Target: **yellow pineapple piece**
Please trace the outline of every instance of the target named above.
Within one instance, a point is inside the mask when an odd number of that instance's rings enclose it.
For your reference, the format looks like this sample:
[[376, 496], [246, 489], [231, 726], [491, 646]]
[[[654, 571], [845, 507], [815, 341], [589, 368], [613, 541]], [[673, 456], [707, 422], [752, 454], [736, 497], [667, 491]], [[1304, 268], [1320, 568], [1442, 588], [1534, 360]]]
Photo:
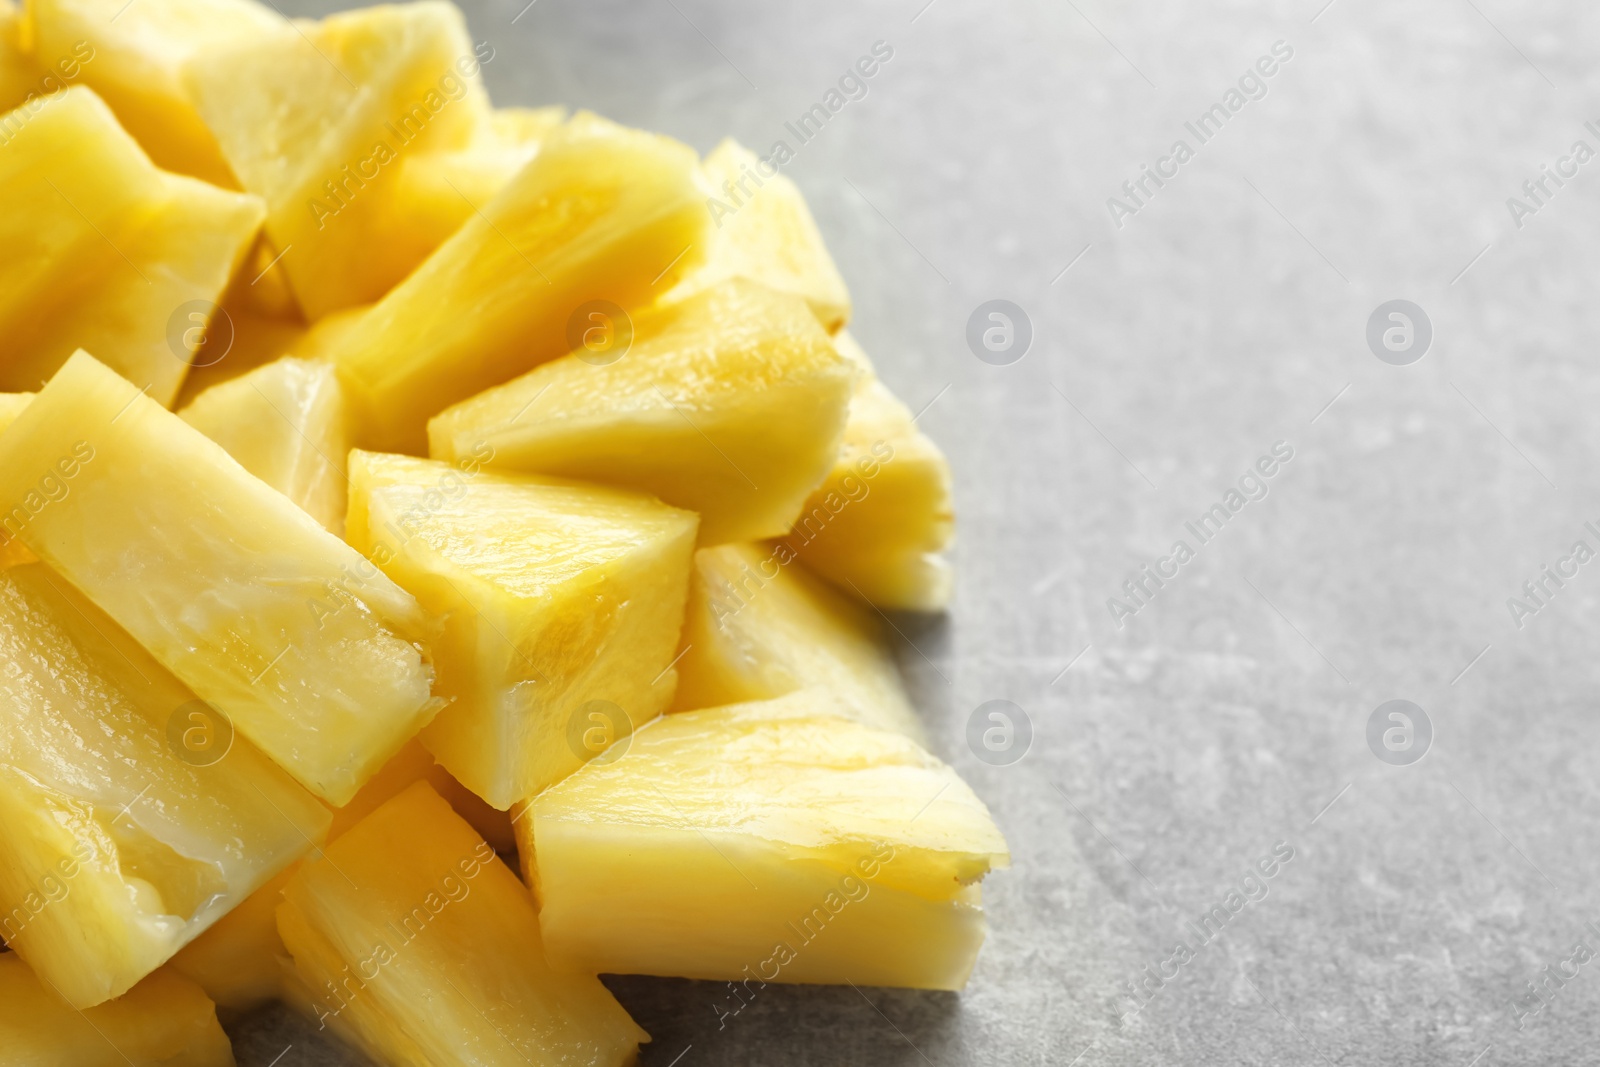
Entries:
[[342, 393], [333, 366], [328, 362], [283, 358], [206, 391], [178, 413], [184, 420], [225, 448], [245, 469], [294, 501], [328, 530], [342, 532], [345, 506], [345, 460], [348, 449]]
[[105, 362], [165, 405], [176, 395], [211, 308], [261, 224], [261, 201], [156, 169], [91, 90], [76, 87], [44, 99], [11, 136], [0, 133], [0, 200], [7, 208], [0, 216], [0, 332], [6, 337], [4, 359], [0, 361], [0, 389], [35, 389], [80, 346], [92, 346]]
[[955, 990], [964, 986], [984, 935], [978, 880], [1009, 861], [1006, 845], [983, 804], [952, 770], [903, 735], [844, 718], [828, 694], [808, 690], [770, 701], [668, 715], [636, 731], [620, 758], [592, 761], [530, 802], [531, 812], [516, 822], [523, 868], [541, 903], [540, 922], [551, 963], [588, 972], [648, 974], [728, 981], [841, 983]]
[[948, 604], [953, 583], [950, 565], [941, 555], [953, 536], [954, 520], [949, 463], [937, 444], [916, 428], [910, 410], [884, 386], [856, 342], [845, 331], [834, 338], [839, 350], [859, 368], [843, 440], [832, 471], [810, 496], [786, 543], [809, 567], [844, 590], [884, 610], [940, 611]]
[[488, 465], [629, 486], [702, 514], [701, 542], [711, 544], [781, 535], [790, 529], [808, 493], [824, 477], [837, 455], [851, 384], [851, 371], [801, 300], [737, 278], [641, 318], [637, 339], [623, 356], [605, 361], [583, 348], [444, 411], [429, 423], [431, 455], [451, 461], [484, 447], [493, 451]]
[[605, 303], [629, 311], [650, 303], [703, 256], [707, 227], [693, 151], [675, 141], [580, 115], [545, 141], [531, 163], [372, 310], [361, 331], [335, 357], [355, 412], [358, 443], [367, 448], [420, 453], [426, 448], [428, 417], [448, 406], [573, 349], [568, 332], [587, 328], [589, 312]]
[[218, 1022], [213, 1004], [195, 984], [167, 969], [155, 972], [120, 998], [80, 1011], [61, 999], [14, 954], [0, 954], [0, 1063], [27, 1067], [236, 1067], [231, 1044]]
[[[247, 472], [227, 452], [81, 351], [68, 362], [0, 438], [0, 525], [87, 594], [201, 697], [229, 716], [238, 730], [323, 799], [342, 804], [435, 714], [431, 670], [421, 644], [431, 629], [414, 599], [289, 500]], [[105, 535], [115, 536], [115, 551], [107, 551]]]
[[479, 77], [480, 59], [493, 51], [473, 44], [460, 11], [451, 3], [426, 0], [415, 3], [377, 6], [336, 14], [320, 21], [299, 20], [194, 58], [186, 82], [242, 187], [261, 196], [269, 206], [265, 232], [283, 255], [281, 263], [299, 304], [311, 321], [342, 308], [374, 302], [408, 274], [420, 259], [411, 249], [404, 225], [386, 214], [386, 189], [408, 155], [464, 148], [487, 118], [488, 102]]
[[232, 738], [222, 721], [97, 607], [42, 564], [32, 563], [0, 572], [0, 784], [0, 934], [62, 997], [83, 1008], [122, 994], [321, 838], [331, 821], [324, 808], [242, 738]]
[[538, 1063], [615, 1067], [634, 1062], [639, 1042], [650, 1040], [592, 974], [561, 972], [546, 965], [535, 906], [527, 891], [490, 848], [426, 783], [418, 783], [385, 804], [329, 848], [323, 860], [305, 864], [286, 890], [277, 921], [294, 962], [295, 1002], [382, 1064], [473, 1064], [479, 1067], [523, 1067]]
[[444, 635], [434, 644], [439, 693], [451, 702], [420, 736], [446, 770], [499, 810], [564, 777], [612, 739], [665, 710], [677, 678], [672, 666], [681, 625], [696, 527], [696, 516], [635, 493], [524, 476], [471, 473], [441, 462], [357, 451], [351, 452], [348, 539], [444, 623]]

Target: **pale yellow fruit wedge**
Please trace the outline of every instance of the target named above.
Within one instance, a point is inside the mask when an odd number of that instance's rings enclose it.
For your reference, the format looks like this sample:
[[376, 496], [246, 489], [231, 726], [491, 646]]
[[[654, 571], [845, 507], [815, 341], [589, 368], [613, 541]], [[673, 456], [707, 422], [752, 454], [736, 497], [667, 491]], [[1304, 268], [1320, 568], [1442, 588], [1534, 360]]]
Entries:
[[219, 1024], [213, 1004], [195, 984], [167, 969], [154, 973], [118, 999], [81, 1011], [62, 1000], [14, 954], [0, 954], [0, 1064], [18, 1067], [236, 1067], [230, 1041]]
[[526, 1067], [531, 1063], [615, 1067], [632, 1062], [646, 1035], [592, 974], [559, 971], [546, 964], [533, 900], [495, 853], [426, 783], [418, 783], [388, 802], [330, 847], [322, 860], [305, 864], [287, 888], [279, 914], [280, 932], [293, 958], [299, 1006], [382, 1064], [472, 1064], [478, 1067]]
[[178, 413], [184, 420], [225, 448], [245, 469], [285, 495], [330, 531], [342, 533], [345, 504], [345, 461], [348, 448], [342, 392], [335, 370], [329, 362], [282, 358], [207, 391]]
[[348, 539], [443, 622], [444, 635], [434, 644], [439, 693], [451, 702], [420, 736], [446, 770], [490, 804], [501, 810], [562, 778], [615, 738], [666, 709], [677, 677], [671, 665], [678, 644], [696, 528], [696, 516], [637, 493], [525, 476], [469, 473], [445, 463], [357, 450], [351, 453]]
[[848, 291], [798, 187], [772, 163], [765, 162], [730, 138], [723, 141], [702, 163], [711, 193], [706, 205], [715, 225], [711, 253], [702, 268], [686, 278], [667, 300], [680, 299], [731, 277], [744, 277], [803, 298], [830, 333], [843, 327], [850, 317], [851, 303]]
[[955, 528], [949, 461], [935, 443], [915, 426], [911, 412], [876, 376], [867, 357], [846, 331], [834, 338], [839, 350], [859, 368], [844, 437], [831, 473], [811, 495], [785, 543], [810, 567], [845, 591], [885, 610], [940, 611], [948, 605], [953, 583], [951, 567], [941, 553], [949, 546]]
[[357, 417], [361, 447], [419, 453], [426, 451], [428, 418], [444, 408], [571, 350], [579, 343], [592, 311], [610, 304], [629, 312], [652, 302], [703, 257], [708, 226], [692, 150], [674, 141], [580, 115], [545, 141], [532, 161], [372, 310], [362, 331], [336, 357]]
[[251, 243], [263, 217], [260, 200], [158, 170], [90, 89], [74, 88], [45, 99], [0, 149], [0, 332], [6, 340], [0, 359], [0, 390], [36, 389], [79, 347], [91, 347], [109, 365], [164, 405], [173, 402], [188, 366], [189, 355], [234, 268]]
[[1009, 861], [1006, 845], [984, 805], [952, 770], [903, 735], [846, 719], [828, 693], [807, 691], [768, 701], [668, 715], [640, 729], [604, 759], [595, 760], [530, 802], [531, 812], [516, 822], [524, 871], [541, 904], [541, 927], [551, 961], [590, 972], [647, 974], [727, 981], [842, 983], [954, 990], [964, 986], [984, 936], [978, 880]]
[[330, 826], [327, 811], [172, 677], [122, 629], [59, 576], [36, 562], [0, 572], [0, 796], [0, 935], [62, 996], [80, 1008], [120, 995], [314, 845]]
[[409, 154], [464, 148], [487, 117], [488, 104], [479, 75], [480, 59], [458, 8], [439, 0], [376, 6], [278, 27], [246, 43], [212, 50], [191, 63], [187, 81], [198, 107], [242, 186], [268, 203], [267, 234], [283, 255], [281, 263], [301, 308], [312, 321], [341, 308], [375, 302], [418, 263], [401, 221], [388, 216], [385, 191]]
[[[250, 474], [218, 445], [81, 352], [70, 360], [0, 437], [0, 525], [86, 593], [200, 696], [229, 716], [236, 728], [310, 789], [335, 804], [346, 802], [436, 711], [423, 643], [432, 628], [414, 599], [288, 499]], [[115, 533], [115, 551], [107, 551], [105, 537]]]
[[781, 535], [791, 527], [807, 495], [827, 473], [838, 451], [853, 376], [803, 301], [738, 278], [640, 318], [639, 335], [625, 352], [578, 350], [441, 413], [429, 423], [430, 451], [436, 458], [455, 459], [481, 446], [494, 450], [488, 465], [627, 486], [654, 494], [669, 503], [701, 513], [701, 543], [712, 544]]

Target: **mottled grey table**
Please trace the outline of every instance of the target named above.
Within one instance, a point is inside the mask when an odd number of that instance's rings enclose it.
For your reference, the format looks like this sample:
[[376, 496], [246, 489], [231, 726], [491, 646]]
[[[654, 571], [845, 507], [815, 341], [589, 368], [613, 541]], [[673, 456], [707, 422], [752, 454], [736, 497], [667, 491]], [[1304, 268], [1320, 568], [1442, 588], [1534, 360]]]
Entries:
[[[1015, 866], [985, 883], [992, 933], [964, 994], [771, 987], [720, 1031], [710, 983], [607, 980], [654, 1039], [643, 1060], [654, 1065], [1575, 1064], [1600, 1062], [1600, 960], [1582, 966], [1578, 941], [1600, 952], [1595, 777], [1599, 563], [1570, 555], [1575, 541], [1600, 551], [1600, 435], [1594, 282], [1600, 267], [1600, 161], [1578, 163], [1574, 141], [1600, 150], [1599, 7], [1487, 0], [1311, 0], [1255, 5], [1180, 0], [756, 4], [720, 0], [491, 0], [466, 4], [473, 34], [497, 49], [485, 75], [498, 103], [582, 105], [708, 149], [729, 132], [762, 152], [781, 138], [856, 299], [855, 332], [954, 461], [960, 517], [957, 600], [945, 620], [902, 623], [901, 657], [940, 750], [984, 796], [1011, 842]], [[273, 1014], [237, 1030], [241, 1067], [290, 1067], [351, 1062]], [[981, 763], [965, 741], [973, 709], [995, 698], [1015, 702], [1032, 723], [1031, 749], [1009, 767]], [[1016, 302], [1032, 324], [1031, 348], [1009, 366], [980, 362], [965, 340], [969, 315], [994, 297]], [[1391, 698], [1418, 704], [1433, 731], [1425, 759], [1395, 766], [1368, 747], [1368, 719]], [[1368, 318], [1393, 298], [1418, 304], [1433, 332], [1421, 361], [1393, 366], [1368, 346]], [[803, 146], [785, 129], [880, 40], [893, 57]], [[1400, 761], [1427, 745], [1422, 723], [1382, 716], [1375, 748]], [[1421, 334], [1384, 315], [1398, 363], [1416, 358]], [[1277, 441], [1294, 456], [1227, 497]], [[1221, 502], [1229, 519], [1204, 543], [1185, 526]], [[1294, 858], [1259, 874], [1274, 845]]]

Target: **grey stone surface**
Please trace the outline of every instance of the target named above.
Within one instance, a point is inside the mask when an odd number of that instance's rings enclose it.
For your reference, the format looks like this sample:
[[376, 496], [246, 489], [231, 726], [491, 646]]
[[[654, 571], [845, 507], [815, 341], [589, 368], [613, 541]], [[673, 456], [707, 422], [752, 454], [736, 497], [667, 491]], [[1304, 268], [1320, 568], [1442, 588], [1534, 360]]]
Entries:
[[[946, 619], [902, 621], [902, 660], [940, 750], [989, 802], [1013, 849], [1014, 866], [985, 883], [992, 933], [964, 994], [773, 987], [719, 1031], [712, 984], [620, 978], [611, 987], [654, 1036], [645, 1064], [1458, 1065], [1597, 1063], [1600, 962], [1584, 966], [1519, 1026], [1511, 1005], [1545, 966], [1565, 961], [1596, 919], [1596, 617], [1600, 563], [1590, 562], [1518, 628], [1505, 602], [1600, 523], [1595, 308], [1600, 161], [1589, 162], [1518, 227], [1506, 199], [1594, 132], [1600, 9], [1573, 2], [1520, 7], [1505, 0], [1190, 2], [1171, 0], [759, 5], [714, 0], [468, 2], [471, 30], [497, 50], [485, 73], [497, 103], [582, 105], [708, 149], [727, 133], [762, 151], [781, 138], [856, 299], [855, 333], [954, 460], [960, 515], [957, 600]], [[1011, 699], [1030, 715], [1035, 740], [1015, 766], [990, 767], [966, 750], [967, 716], [989, 699]], [[1026, 308], [1035, 334], [1026, 358], [1006, 367], [979, 362], [964, 341], [969, 312], [996, 297]], [[238, 1029], [242, 1067], [295, 1066], [348, 1062], [277, 1014]], [[1432, 721], [1432, 750], [1408, 767], [1381, 762], [1367, 746], [1368, 717], [1389, 699], [1413, 700]], [[879, 39], [895, 50], [868, 88], [802, 147], [783, 129]], [[1424, 359], [1394, 367], [1368, 350], [1367, 317], [1393, 298], [1416, 302], [1434, 327]], [[1209, 543], [1184, 530], [1280, 440], [1294, 455]], [[1278, 41], [1294, 53], [1205, 144], [1186, 129]], [[1195, 556], [1120, 628], [1106, 602], [1182, 538]], [[1221, 904], [1279, 842], [1294, 853], [1207, 945], [1184, 923]], [[1117, 227], [1106, 201], [1182, 138], [1195, 154]], [[1124, 987], [1170, 958], [1181, 939], [1194, 955], [1141, 1006]]]

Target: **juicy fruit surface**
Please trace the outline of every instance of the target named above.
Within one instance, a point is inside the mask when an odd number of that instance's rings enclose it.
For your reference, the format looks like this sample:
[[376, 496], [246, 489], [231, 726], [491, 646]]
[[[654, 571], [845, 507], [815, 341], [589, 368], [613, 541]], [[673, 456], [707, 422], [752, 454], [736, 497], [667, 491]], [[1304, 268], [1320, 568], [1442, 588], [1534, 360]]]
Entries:
[[6, 335], [7, 356], [0, 368], [0, 389], [35, 389], [79, 347], [91, 347], [109, 365], [165, 405], [173, 402], [187, 368], [187, 343], [197, 335], [185, 321], [172, 339], [174, 312], [190, 302], [215, 302], [260, 225], [263, 207], [257, 199], [159, 171], [90, 89], [73, 88], [44, 100], [5, 141], [0, 157], [0, 199], [8, 206], [0, 220], [0, 330]]
[[527, 1063], [614, 1066], [632, 1062], [638, 1043], [649, 1039], [594, 976], [553, 970], [545, 961], [537, 915], [527, 891], [489, 848], [424, 782], [395, 797], [328, 849], [325, 859], [306, 864], [288, 887], [279, 915], [280, 932], [293, 956], [302, 1007], [367, 1050], [380, 1063], [414, 1065], [470, 1063], [484, 1067], [526, 1067]]
[[424, 743], [456, 778], [501, 810], [561, 778], [601, 748], [583, 743], [591, 712], [608, 742], [665, 709], [677, 678], [671, 667], [678, 641], [696, 527], [696, 517], [639, 494], [537, 478], [466, 472], [440, 462], [356, 451], [352, 453], [349, 539], [444, 623], [444, 633], [434, 646], [439, 693], [452, 701], [422, 733]]
[[[18, 539], [82, 590], [199, 695], [228, 716], [238, 730], [322, 798], [345, 803], [437, 710], [429, 692], [433, 675], [420, 648], [430, 628], [415, 600], [275, 490], [246, 472], [224, 450], [85, 354], [77, 354], [0, 437], [0, 517], [7, 536]], [[116, 530], [116, 552], [107, 552], [97, 532]]]
[[95, 606], [40, 563], [0, 571], [0, 818], [0, 933], [65, 999], [82, 1008], [121, 994], [307, 849], [326, 831], [330, 819], [321, 805], [243, 739], [227, 743], [206, 733], [214, 727], [195, 697]]
[[701, 542], [711, 544], [779, 535], [789, 530], [804, 500], [833, 464], [845, 418], [852, 373], [801, 300], [739, 279], [640, 318], [639, 337], [619, 359], [598, 360], [581, 349], [443, 412], [428, 425], [433, 456], [454, 460], [481, 443], [494, 451], [488, 465], [629, 486], [702, 514]]
[[620, 757], [590, 763], [531, 802], [532, 816], [517, 822], [524, 866], [541, 902], [541, 926], [552, 961], [593, 971], [743, 980], [751, 967], [762, 981], [831, 982], [956, 989], [964, 985], [984, 933], [976, 883], [992, 867], [1008, 864], [1005, 843], [982, 803], [952, 770], [905, 737], [839, 717], [826, 693], [801, 692], [778, 700], [668, 715], [636, 732]]
[[29, 1067], [190, 1067], [236, 1067], [230, 1042], [218, 1023], [213, 1005], [195, 984], [168, 970], [157, 971], [119, 999], [80, 1012], [60, 999], [14, 954], [0, 954], [0, 1062]]
[[773, 698], [807, 688], [827, 688], [857, 720], [921, 740], [922, 732], [895, 665], [883, 641], [883, 627], [874, 616], [806, 572], [782, 546], [728, 545], [698, 550], [683, 637], [675, 708], [688, 710]]

